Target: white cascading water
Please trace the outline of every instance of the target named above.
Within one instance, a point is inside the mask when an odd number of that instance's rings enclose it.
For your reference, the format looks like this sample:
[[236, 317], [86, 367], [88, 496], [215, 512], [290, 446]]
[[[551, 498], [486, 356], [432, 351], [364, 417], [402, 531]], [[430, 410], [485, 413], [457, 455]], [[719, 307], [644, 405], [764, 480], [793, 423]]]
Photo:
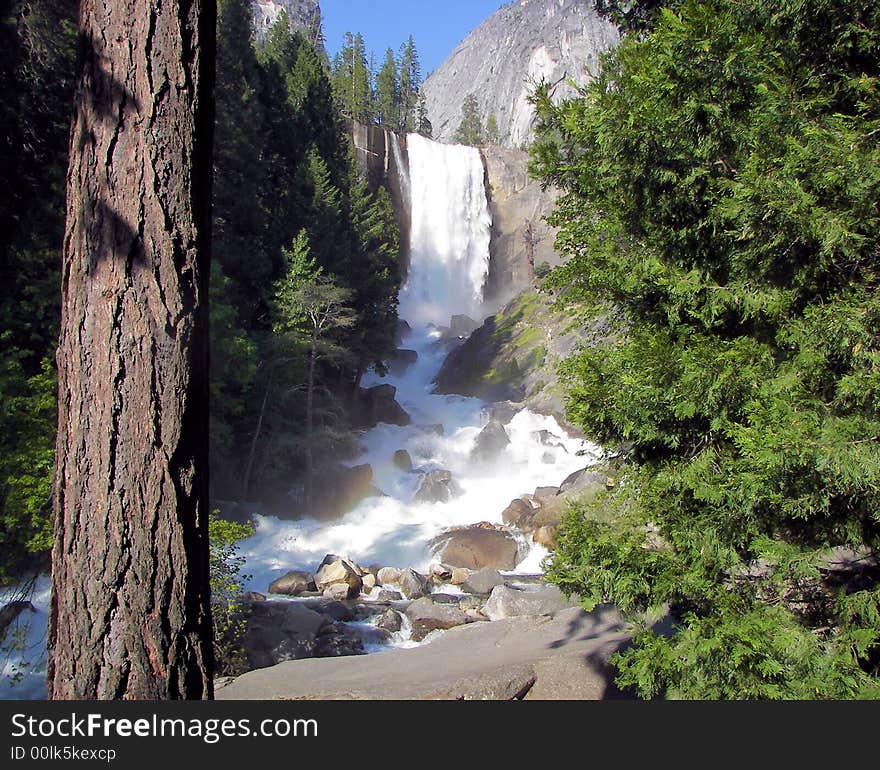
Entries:
[[[269, 584], [289, 570], [314, 571], [325, 555], [332, 552], [366, 566], [378, 564], [426, 571], [433, 559], [427, 543], [445, 528], [483, 522], [501, 523], [501, 513], [512, 499], [546, 485], [558, 485], [565, 477], [599, 457], [599, 448], [566, 435], [554, 418], [521, 410], [506, 427], [511, 442], [494, 462], [474, 462], [470, 453], [486, 420], [485, 403], [475, 398], [432, 394], [433, 381], [449, 349], [437, 327], [449, 325], [451, 315], [464, 313], [480, 321], [483, 289], [489, 265], [489, 219], [480, 154], [473, 148], [442, 145], [412, 134], [408, 137], [412, 207], [411, 265], [408, 280], [400, 295], [400, 313], [413, 327], [401, 347], [417, 350], [419, 360], [402, 374], [383, 378], [371, 372], [363, 382], [365, 387], [388, 382], [397, 388], [397, 400], [413, 419], [409, 427], [380, 424], [363, 436], [364, 453], [350, 464], [371, 464], [375, 485], [388, 496], [367, 499], [342, 518], [331, 522], [308, 518], [292, 522], [256, 515], [257, 534], [241, 544], [245, 573], [252, 576], [246, 589], [265, 593]], [[18, 655], [1, 662], [0, 698], [45, 698], [45, 663], [38, 663], [15, 688], [9, 686]], [[447, 503], [413, 502], [422, 471], [449, 469], [464, 493]], [[44, 647], [50, 580], [42, 577], [32, 598], [38, 614], [32, 617], [27, 642], [32, 658]], [[522, 537], [522, 557], [516, 573], [539, 573], [546, 550]], [[398, 448], [409, 451], [416, 472], [406, 473], [395, 466], [392, 457]], [[546, 446], [536, 434], [544, 429], [556, 435], [555, 446]]]
[[491, 220], [484, 183], [484, 167], [478, 150], [472, 147], [439, 144], [414, 133], [408, 136], [409, 176], [411, 199], [410, 265], [408, 279], [400, 295], [400, 314], [412, 324], [432, 322], [439, 325], [448, 324], [452, 315], [462, 314], [475, 318], [481, 317], [484, 284], [488, 275]]

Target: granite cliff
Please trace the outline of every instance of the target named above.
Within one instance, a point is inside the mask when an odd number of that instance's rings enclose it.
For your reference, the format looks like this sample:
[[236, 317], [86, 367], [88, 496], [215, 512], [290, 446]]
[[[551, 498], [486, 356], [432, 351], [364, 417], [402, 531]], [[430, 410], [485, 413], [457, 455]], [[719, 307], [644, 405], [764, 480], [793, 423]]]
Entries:
[[534, 83], [543, 80], [557, 85], [554, 92], [557, 99], [572, 95], [573, 91], [567, 80], [583, 85], [596, 73], [601, 53], [616, 45], [618, 38], [616, 28], [598, 15], [590, 4], [575, 0], [517, 0], [502, 7], [462, 41], [450, 56], [425, 82], [424, 88], [434, 139], [451, 142], [461, 120], [461, 105], [469, 94], [477, 95], [484, 121], [491, 113], [496, 116], [502, 145], [517, 148], [525, 146], [531, 138], [534, 113], [529, 97]]

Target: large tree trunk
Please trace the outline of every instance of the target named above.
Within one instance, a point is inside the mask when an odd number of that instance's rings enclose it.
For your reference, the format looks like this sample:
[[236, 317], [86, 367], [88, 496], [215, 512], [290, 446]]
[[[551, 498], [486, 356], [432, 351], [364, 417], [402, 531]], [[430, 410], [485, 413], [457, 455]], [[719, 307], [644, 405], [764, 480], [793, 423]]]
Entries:
[[211, 698], [212, 656], [208, 559], [208, 458], [207, 307], [209, 264], [215, 1], [207, 0], [82, 0], [80, 12], [81, 76], [71, 140], [62, 294], [62, 327], [58, 354], [59, 406], [55, 491], [55, 542], [53, 552], [53, 596], [48, 635], [48, 693], [54, 699], [136, 699]]

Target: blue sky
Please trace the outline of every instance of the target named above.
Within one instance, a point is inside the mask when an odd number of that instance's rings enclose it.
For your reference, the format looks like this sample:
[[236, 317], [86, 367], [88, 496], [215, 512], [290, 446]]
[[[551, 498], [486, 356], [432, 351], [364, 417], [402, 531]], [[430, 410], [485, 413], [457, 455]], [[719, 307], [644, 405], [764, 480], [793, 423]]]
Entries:
[[381, 64], [386, 48], [391, 47], [396, 55], [400, 46], [412, 33], [420, 56], [423, 77], [440, 65], [464, 37], [505, 3], [503, 0], [395, 0], [321, 0], [326, 46], [331, 59], [341, 46], [345, 31], [359, 32], [364, 36], [368, 54], [371, 50], [375, 52], [377, 67]]

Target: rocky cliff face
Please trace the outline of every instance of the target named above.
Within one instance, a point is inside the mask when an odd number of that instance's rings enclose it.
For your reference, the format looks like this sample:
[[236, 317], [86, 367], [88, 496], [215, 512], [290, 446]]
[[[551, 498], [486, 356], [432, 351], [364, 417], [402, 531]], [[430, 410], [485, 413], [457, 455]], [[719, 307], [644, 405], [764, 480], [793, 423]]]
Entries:
[[286, 11], [294, 28], [309, 31], [321, 29], [321, 13], [318, 0], [252, 0], [255, 29], [257, 37], [262, 42], [267, 32], [277, 20], [282, 11]]
[[487, 188], [492, 219], [492, 235], [490, 245], [491, 262], [485, 294], [487, 300], [500, 304], [529, 285], [531, 278], [527, 253], [530, 241], [533, 251], [534, 265], [539, 266], [544, 262], [555, 267], [560, 261], [554, 247], [556, 231], [548, 226], [543, 218], [553, 210], [558, 193], [555, 189], [543, 190], [540, 183], [529, 176], [527, 169], [529, 155], [523, 151], [487, 145], [482, 151], [488, 182]]
[[518, 0], [501, 8], [466, 38], [443, 64], [426, 81], [424, 88], [434, 138], [450, 142], [461, 120], [461, 106], [467, 96], [474, 93], [480, 103], [484, 120], [493, 113], [498, 123], [502, 144], [508, 147], [521, 147], [531, 139], [534, 111], [528, 100], [534, 82], [558, 83], [554, 94], [560, 99], [573, 94], [573, 89], [565, 82], [569, 77], [582, 86], [597, 71], [599, 54], [616, 45], [618, 38], [616, 28], [597, 15], [591, 4], [576, 0]]

